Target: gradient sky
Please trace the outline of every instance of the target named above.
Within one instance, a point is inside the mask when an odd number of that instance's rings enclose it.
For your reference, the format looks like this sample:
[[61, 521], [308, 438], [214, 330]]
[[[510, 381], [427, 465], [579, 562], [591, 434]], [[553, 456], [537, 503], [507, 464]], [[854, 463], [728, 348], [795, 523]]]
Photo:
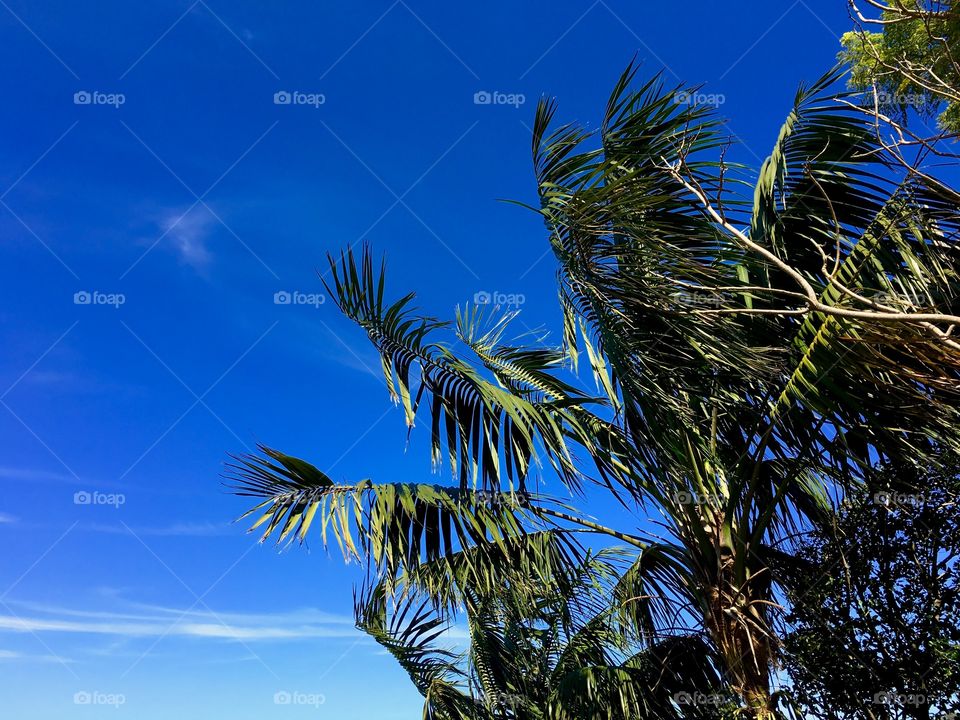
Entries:
[[[443, 317], [481, 291], [524, 295], [523, 325], [558, 328], [552, 265], [542, 224], [533, 213], [497, 199], [534, 200], [529, 133], [537, 97], [557, 96], [561, 119], [598, 124], [609, 89], [635, 54], [645, 76], [663, 69], [667, 83], [705, 84], [741, 142], [730, 158], [757, 165], [773, 143], [799, 82], [814, 80], [832, 65], [848, 20], [844, 1], [634, 3], [458, 3], [406, 0], [364, 3], [173, 1], [143, 3], [0, 0], [2, 161], [0, 165], [0, 439], [0, 709], [9, 718], [338, 718], [419, 718], [420, 698], [392, 660], [352, 628], [350, 589], [360, 572], [317, 544], [277, 554], [229, 523], [247, 507], [219, 485], [225, 453], [245, 451], [260, 441], [309, 459], [339, 480], [431, 481], [426, 433], [415, 431], [406, 453], [402, 414], [388, 401], [375, 355], [362, 335], [329, 304], [275, 305], [277, 292], [319, 293], [325, 254], [364, 238], [387, 253], [392, 294], [417, 289], [422, 308]], [[494, 91], [526, 100], [521, 104], [475, 104], [475, 93]], [[277, 92], [299, 93], [300, 103], [275, 104]]]

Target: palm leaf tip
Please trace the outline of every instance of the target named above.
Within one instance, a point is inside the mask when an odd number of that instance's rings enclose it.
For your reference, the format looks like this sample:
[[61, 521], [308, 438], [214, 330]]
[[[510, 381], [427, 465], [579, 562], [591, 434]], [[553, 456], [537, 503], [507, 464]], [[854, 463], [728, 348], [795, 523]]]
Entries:
[[286, 454], [262, 444], [258, 444], [259, 454], [232, 455], [225, 474], [232, 492], [237, 496], [257, 498], [262, 500], [237, 518], [238, 522], [260, 512], [259, 516], [247, 532], [253, 532], [263, 527], [260, 542], [264, 542], [279, 528], [278, 543], [296, 538], [302, 542], [325, 496], [338, 487], [327, 475], [310, 463]]
[[270, 498], [281, 492], [314, 488], [321, 489], [333, 487], [335, 483], [324, 473], [313, 465], [303, 460], [286, 454], [262, 444], [257, 445], [260, 454], [250, 453], [230, 456], [233, 462], [227, 464], [226, 478], [233, 482], [228, 486], [239, 496]]

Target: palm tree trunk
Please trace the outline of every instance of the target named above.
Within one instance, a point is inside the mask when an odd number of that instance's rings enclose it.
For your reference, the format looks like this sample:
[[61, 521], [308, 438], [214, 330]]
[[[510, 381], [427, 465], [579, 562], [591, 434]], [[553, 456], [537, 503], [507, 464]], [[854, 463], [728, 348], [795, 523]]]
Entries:
[[730, 563], [725, 562], [715, 583], [708, 592], [709, 610], [705, 624], [724, 660], [731, 685], [740, 695], [747, 709], [747, 717], [757, 720], [770, 720], [775, 717], [775, 706], [770, 687], [771, 666], [774, 659], [773, 637], [767, 622], [764, 602], [769, 601], [769, 583], [757, 581], [766, 573], [753, 571], [753, 579], [739, 589], [729, 576]]
[[747, 717], [759, 720], [769, 720], [774, 717], [774, 706], [770, 688], [770, 674], [771, 652], [768, 640], [758, 633], [754, 633], [744, 626], [741, 620], [730, 619], [729, 614], [721, 610], [723, 617], [718, 623], [713, 623], [719, 631], [713, 633], [722, 655], [725, 659], [731, 683], [742, 699], [747, 709]]

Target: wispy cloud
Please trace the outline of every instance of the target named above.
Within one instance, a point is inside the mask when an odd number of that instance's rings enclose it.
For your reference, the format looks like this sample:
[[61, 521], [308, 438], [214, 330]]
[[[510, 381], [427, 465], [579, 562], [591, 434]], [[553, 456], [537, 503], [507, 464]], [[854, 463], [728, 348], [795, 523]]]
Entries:
[[0, 479], [38, 481], [58, 481], [75, 483], [76, 479], [71, 475], [61, 472], [42, 470], [31, 468], [20, 467], [0, 466]]
[[188, 610], [130, 603], [126, 612], [115, 612], [80, 610], [32, 603], [7, 601], [13, 606], [26, 612], [0, 615], [0, 632], [67, 633], [135, 638], [171, 636], [220, 640], [257, 641], [299, 640], [313, 638], [358, 637], [352, 618], [309, 608], [272, 613], [217, 612], [206, 610]]
[[18, 521], [16, 517], [10, 514], [4, 512], [0, 512], [0, 524], [12, 524]]
[[42, 655], [26, 654], [10, 650], [0, 649], [0, 662], [14, 660], [21, 662], [27, 662], [31, 661], [36, 662], [67, 663], [73, 663], [77, 661], [63, 658], [55, 655]]
[[[71, 493], [80, 490], [94, 490], [103, 491], [115, 489], [131, 490], [129, 485], [99, 479], [91, 480], [85, 476], [79, 478], [69, 473], [26, 466], [0, 466], [0, 482], [21, 482], [33, 485], [39, 484], [48, 485], [68, 485], [72, 487]], [[145, 488], [137, 488], [137, 492], [148, 492], [164, 494], [169, 494], [169, 489], [162, 487], [149, 487]]]
[[34, 369], [23, 378], [22, 384], [45, 389], [54, 388], [59, 392], [84, 393], [109, 393], [114, 395], [121, 394], [125, 396], [142, 396], [145, 391], [144, 387], [133, 383], [123, 383], [110, 380], [100, 377], [88, 372], [80, 372], [73, 370], [44, 370]]
[[203, 270], [211, 263], [212, 255], [207, 246], [211, 228], [216, 221], [212, 214], [204, 208], [197, 207], [186, 211], [181, 210], [166, 212], [159, 221], [162, 230], [178, 255], [181, 262], [197, 270]]
[[81, 525], [76, 529], [83, 531], [131, 536], [131, 532], [137, 536], [170, 537], [212, 537], [237, 533], [228, 522], [215, 523], [211, 522], [182, 522], [163, 526], [140, 526], [128, 527], [122, 524], [110, 524], [96, 523]]

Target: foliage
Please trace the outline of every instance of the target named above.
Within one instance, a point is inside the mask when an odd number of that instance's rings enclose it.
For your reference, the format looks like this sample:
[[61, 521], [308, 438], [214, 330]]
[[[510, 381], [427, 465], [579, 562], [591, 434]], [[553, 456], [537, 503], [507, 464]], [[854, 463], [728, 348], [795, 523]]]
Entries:
[[[666, 634], [701, 637], [748, 717], [771, 718], [780, 701], [774, 682], [783, 624], [772, 565], [799, 531], [830, 516], [830, 492], [862, 483], [877, 458], [907, 466], [931, 456], [938, 446], [960, 446], [960, 344], [952, 337], [960, 291], [957, 201], [937, 183], [897, 168], [878, 145], [872, 119], [835, 100], [836, 72], [800, 91], [769, 157], [748, 186], [746, 170], [723, 161], [728, 140], [710, 108], [676, 103], [677, 94], [655, 78], [635, 88], [632, 67], [614, 88], [599, 132], [553, 123], [556, 105], [541, 102], [534, 127], [534, 162], [542, 214], [556, 259], [564, 341], [560, 347], [523, 346], [504, 339], [513, 316], [495, 308], [459, 310], [452, 325], [415, 311], [411, 296], [385, 301], [385, 273], [368, 248], [330, 258], [330, 293], [343, 313], [363, 328], [381, 356], [387, 388], [403, 407], [408, 427], [421, 420], [430, 428], [432, 461], [452, 473], [450, 486], [404, 483], [337, 485], [315, 466], [270, 449], [236, 459], [231, 472], [240, 493], [255, 497], [261, 538], [303, 539], [313, 525], [332, 533], [347, 556], [365, 559], [387, 598], [411, 584], [441, 611], [487, 591], [516, 563], [527, 579], [511, 581], [532, 614], [537, 583], [568, 575], [578, 562], [565, 539], [585, 536], [628, 547], [632, 553], [608, 600], [608, 616], [649, 645]], [[637, 517], [631, 527], [613, 528], [532, 489], [540, 461], [576, 495], [606, 490]], [[585, 391], [583, 375], [595, 381], [596, 392]], [[663, 518], [655, 533], [649, 516]]]
[[[865, 20], [864, 25], [879, 27], [878, 32], [862, 28], [845, 33], [841, 39], [844, 48], [839, 57], [851, 67], [851, 84], [855, 89], [869, 91], [865, 100], [873, 108], [875, 98], [880, 109], [905, 121], [910, 107], [929, 119], [939, 115], [940, 128], [949, 132], [960, 132], [960, 15], [953, 1], [902, 0], [886, 6], [876, 21]], [[876, 99], [872, 91], [875, 87], [877, 91]]]
[[457, 653], [448, 617], [408, 585], [407, 592], [393, 597], [382, 583], [359, 595], [356, 604], [357, 625], [379, 642], [408, 673], [425, 700], [424, 718], [487, 720], [611, 720], [650, 717], [685, 720], [731, 717], [734, 700], [721, 681], [710, 648], [696, 635], [667, 636], [644, 644], [637, 635], [624, 631], [607, 601], [622, 569], [622, 553], [610, 550], [594, 555], [586, 554], [564, 570], [562, 582], [542, 582], [532, 594], [513, 592], [528, 579], [513, 568], [504, 568], [503, 585], [481, 594], [468, 590], [464, 598], [467, 649]]
[[960, 512], [960, 469], [954, 464], [948, 473], [934, 468], [908, 483], [890, 467], [884, 469], [840, 508], [833, 524], [812, 534], [804, 543], [794, 569], [783, 568], [794, 576], [790, 586], [792, 632], [786, 639], [787, 665], [807, 717], [840, 718], [929, 718], [960, 710], [960, 593]]

